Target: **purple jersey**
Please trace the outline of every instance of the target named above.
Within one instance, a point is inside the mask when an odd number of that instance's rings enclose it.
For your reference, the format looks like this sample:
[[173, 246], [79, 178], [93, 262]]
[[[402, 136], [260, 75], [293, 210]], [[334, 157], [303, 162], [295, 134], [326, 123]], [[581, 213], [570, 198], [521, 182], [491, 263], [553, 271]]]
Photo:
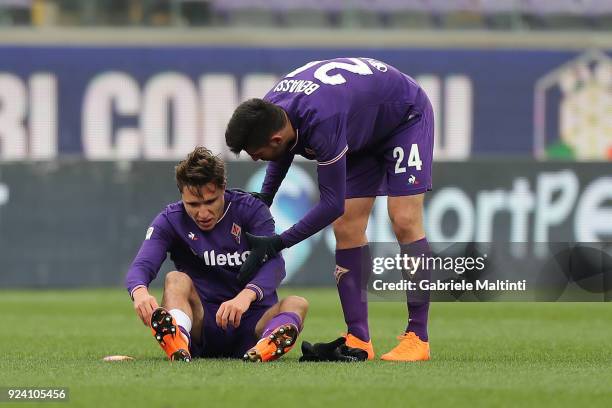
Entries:
[[347, 155], [354, 157], [372, 155], [378, 146], [385, 145], [395, 131], [408, 123], [414, 118], [419, 118], [425, 110], [431, 108], [424, 92], [411, 78], [389, 65], [369, 58], [339, 58], [330, 60], [310, 62], [287, 75], [263, 98], [285, 109], [298, 136], [295, 143], [281, 160], [269, 163], [261, 192], [275, 195], [296, 154], [316, 160], [321, 201], [302, 220], [281, 235], [284, 245], [292, 246], [327, 226], [343, 213], [344, 200], [346, 196]]
[[191, 278], [202, 302], [218, 304], [233, 298], [245, 287], [254, 291], [260, 306], [271, 306], [277, 302], [276, 290], [285, 275], [284, 261], [280, 255], [266, 262], [246, 286], [240, 284], [237, 279], [239, 269], [249, 253], [245, 233], [268, 236], [274, 234], [274, 221], [268, 208], [259, 200], [246, 193], [235, 190], [226, 190], [224, 196], [225, 202], [223, 215], [211, 231], [201, 231], [185, 210], [182, 201], [170, 204], [155, 218], [147, 231], [145, 239], [126, 276], [126, 285], [130, 295], [137, 287], [149, 285], [155, 278], [168, 252], [178, 271], [186, 272]]

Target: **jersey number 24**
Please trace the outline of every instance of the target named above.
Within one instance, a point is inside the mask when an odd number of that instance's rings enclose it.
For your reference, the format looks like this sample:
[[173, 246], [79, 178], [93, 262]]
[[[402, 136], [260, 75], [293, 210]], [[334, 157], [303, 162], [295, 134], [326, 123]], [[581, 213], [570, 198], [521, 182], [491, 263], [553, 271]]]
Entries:
[[[418, 170], [421, 170], [422, 164], [419, 153], [418, 144], [412, 144], [410, 150], [408, 157], [407, 164], [408, 167], [414, 167]], [[402, 162], [404, 161], [404, 156], [405, 156], [403, 147], [398, 146], [393, 149], [393, 158], [396, 159], [395, 170], [395, 174], [402, 173], [406, 173], [406, 167], [402, 166]]]

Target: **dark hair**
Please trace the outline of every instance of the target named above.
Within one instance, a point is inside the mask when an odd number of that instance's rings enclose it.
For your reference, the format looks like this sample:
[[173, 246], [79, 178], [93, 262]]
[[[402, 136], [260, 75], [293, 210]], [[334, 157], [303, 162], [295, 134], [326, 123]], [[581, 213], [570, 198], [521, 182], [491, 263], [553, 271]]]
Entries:
[[184, 187], [190, 188], [194, 194], [199, 195], [199, 188], [211, 182], [218, 187], [222, 188], [226, 186], [225, 165], [222, 159], [217, 156], [213, 155], [211, 151], [204, 147], [200, 146], [195, 148], [192, 152], [188, 154], [187, 158], [178, 163], [175, 169], [175, 176], [178, 189], [182, 193]]
[[257, 98], [253, 98], [244, 102], [237, 107], [232, 116], [229, 122], [225, 133], [226, 143], [232, 152], [238, 154], [247, 148], [258, 148], [266, 145], [274, 133], [279, 131], [285, 126], [286, 122], [285, 114], [282, 108], [272, 103]]

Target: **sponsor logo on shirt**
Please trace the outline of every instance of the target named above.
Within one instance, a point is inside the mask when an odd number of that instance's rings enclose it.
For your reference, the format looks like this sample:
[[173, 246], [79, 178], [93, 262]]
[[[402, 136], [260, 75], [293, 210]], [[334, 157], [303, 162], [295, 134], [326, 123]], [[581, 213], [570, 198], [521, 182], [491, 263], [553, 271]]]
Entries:
[[189, 239], [194, 240], [194, 241], [199, 239], [198, 238], [193, 232], [189, 232], [188, 235]]
[[235, 223], [232, 223], [231, 233], [234, 237], [237, 243], [240, 244], [241, 227]]
[[152, 226], [148, 228], [146, 233], [145, 240], [149, 240], [151, 238], [152, 234], [154, 231], [154, 226], [153, 228]]
[[228, 266], [233, 267], [242, 265], [245, 261], [251, 251], [247, 251], [240, 253], [236, 251], [232, 253], [221, 253], [217, 254], [215, 250], [211, 250], [209, 251], [204, 251], [201, 257], [205, 264], [209, 266]]

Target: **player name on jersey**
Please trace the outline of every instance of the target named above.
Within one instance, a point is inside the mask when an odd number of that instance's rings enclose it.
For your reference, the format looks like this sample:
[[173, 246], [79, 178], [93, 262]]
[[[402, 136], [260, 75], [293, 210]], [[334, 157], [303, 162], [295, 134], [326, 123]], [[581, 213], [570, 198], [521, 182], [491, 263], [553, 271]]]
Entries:
[[315, 92], [320, 86], [320, 85], [309, 80], [281, 80], [274, 89], [274, 92], [279, 92], [302, 93], [309, 95]]

